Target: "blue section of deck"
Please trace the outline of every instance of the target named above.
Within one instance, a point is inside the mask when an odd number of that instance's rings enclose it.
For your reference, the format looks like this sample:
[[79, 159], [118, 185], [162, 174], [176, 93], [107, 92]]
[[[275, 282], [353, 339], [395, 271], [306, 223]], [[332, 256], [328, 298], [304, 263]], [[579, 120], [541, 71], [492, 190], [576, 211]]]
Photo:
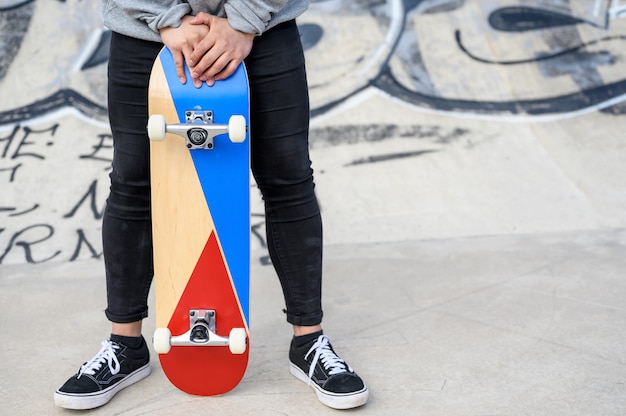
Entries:
[[[250, 141], [248, 133], [244, 143], [232, 143], [225, 133], [214, 138], [214, 148], [210, 150], [192, 150], [191, 153], [216, 229], [217, 236], [220, 243], [242, 307], [246, 323], [249, 324], [250, 220], [250, 200], [249, 196], [250, 182]], [[176, 73], [171, 53], [166, 47], [161, 54], [161, 61], [181, 124], [185, 122], [185, 111], [194, 109], [213, 110], [214, 124], [227, 124], [231, 115], [243, 115], [249, 126], [248, 82], [245, 67], [241, 64], [233, 75], [225, 81], [217, 81], [214, 86], [210, 87], [204, 83], [201, 88], [195, 88], [191, 81], [191, 75], [186, 67], [188, 83], [181, 84]]]

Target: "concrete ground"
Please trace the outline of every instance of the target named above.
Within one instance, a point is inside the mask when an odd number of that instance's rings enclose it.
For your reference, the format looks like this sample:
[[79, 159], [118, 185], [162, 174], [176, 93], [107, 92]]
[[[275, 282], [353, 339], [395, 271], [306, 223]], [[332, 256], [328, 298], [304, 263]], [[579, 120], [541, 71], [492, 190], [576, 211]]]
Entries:
[[[340, 352], [365, 380], [371, 391], [369, 404], [353, 413], [379, 415], [623, 415], [626, 408], [625, 312], [626, 230], [613, 230], [363, 244], [336, 245], [326, 248], [325, 327]], [[5, 415], [47, 415], [76, 414], [53, 406], [52, 392], [85, 361], [95, 354], [108, 329], [103, 315], [104, 289], [101, 262], [86, 261], [79, 264], [37, 267], [3, 266], [0, 282], [0, 321], [2, 329], [0, 398]], [[288, 326], [282, 323], [280, 291], [271, 267], [253, 264], [252, 339], [249, 368], [242, 383], [228, 395], [210, 398], [192, 397], [175, 389], [166, 379], [153, 355], [151, 377], [118, 394], [107, 406], [90, 412], [95, 415], [206, 415], [322, 415], [339, 413], [318, 403], [311, 389], [289, 375], [286, 356], [290, 333]], [[146, 320], [145, 335], [151, 334], [155, 324]]]

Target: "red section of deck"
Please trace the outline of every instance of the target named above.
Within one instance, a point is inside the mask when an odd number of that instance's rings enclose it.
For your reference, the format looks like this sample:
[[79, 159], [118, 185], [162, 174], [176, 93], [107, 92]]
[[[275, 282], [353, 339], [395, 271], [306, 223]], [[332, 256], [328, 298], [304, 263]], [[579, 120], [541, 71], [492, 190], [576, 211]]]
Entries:
[[[212, 233], [198, 262], [168, 326], [173, 336], [181, 335], [189, 330], [189, 309], [212, 309], [216, 311], [216, 331], [218, 335], [227, 336], [232, 328], [246, 328], [233, 285], [229, 277], [221, 251], [214, 233]], [[243, 376], [247, 365], [249, 347], [243, 355], [232, 355], [227, 347], [179, 347], [173, 346], [169, 353], [159, 355], [162, 367], [169, 380], [178, 388], [190, 394], [206, 396], [223, 394], [235, 388]]]

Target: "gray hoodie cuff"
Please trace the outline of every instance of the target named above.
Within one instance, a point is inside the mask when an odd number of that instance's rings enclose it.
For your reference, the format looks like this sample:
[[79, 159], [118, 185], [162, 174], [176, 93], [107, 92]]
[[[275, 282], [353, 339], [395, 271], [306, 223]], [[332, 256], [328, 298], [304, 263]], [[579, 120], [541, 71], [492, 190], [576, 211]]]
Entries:
[[272, 15], [268, 12], [263, 16], [259, 16], [250, 8], [248, 3], [242, 0], [230, 0], [224, 5], [228, 21], [232, 28], [245, 33], [252, 33], [259, 35], [263, 33]]
[[172, 7], [163, 13], [147, 19], [145, 20], [149, 28], [158, 34], [162, 28], [169, 27], [175, 28], [180, 26], [183, 17], [191, 13], [191, 7], [186, 2]]

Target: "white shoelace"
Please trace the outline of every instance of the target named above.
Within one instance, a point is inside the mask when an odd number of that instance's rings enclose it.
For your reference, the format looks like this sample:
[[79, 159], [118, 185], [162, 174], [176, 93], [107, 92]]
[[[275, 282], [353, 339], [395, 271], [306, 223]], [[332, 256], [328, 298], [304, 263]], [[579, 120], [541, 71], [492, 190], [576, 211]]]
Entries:
[[120, 364], [114, 350], [121, 348], [109, 340], [102, 341], [102, 347], [98, 353], [88, 362], [81, 366], [77, 379], [80, 378], [83, 374], [94, 375], [96, 371], [100, 370], [105, 362], [106, 362], [112, 374], [115, 375], [119, 373], [120, 369]]
[[336, 355], [330, 347], [329, 338], [321, 334], [305, 356], [305, 361], [314, 350], [316, 352], [310, 366], [308, 375], [309, 379], [309, 386], [317, 364], [319, 360], [328, 373], [328, 375], [333, 375], [353, 370], [340, 358]]

